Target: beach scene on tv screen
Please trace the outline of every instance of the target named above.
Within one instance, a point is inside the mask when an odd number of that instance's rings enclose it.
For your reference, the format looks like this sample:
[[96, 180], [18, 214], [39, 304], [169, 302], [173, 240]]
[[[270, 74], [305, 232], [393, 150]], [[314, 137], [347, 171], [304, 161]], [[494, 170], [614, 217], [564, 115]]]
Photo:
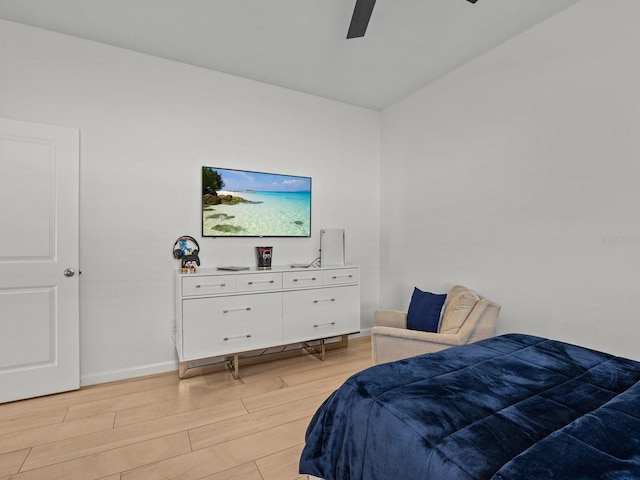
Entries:
[[208, 167], [202, 167], [202, 214], [203, 236], [292, 236], [309, 237], [311, 230], [311, 178], [305, 177]]

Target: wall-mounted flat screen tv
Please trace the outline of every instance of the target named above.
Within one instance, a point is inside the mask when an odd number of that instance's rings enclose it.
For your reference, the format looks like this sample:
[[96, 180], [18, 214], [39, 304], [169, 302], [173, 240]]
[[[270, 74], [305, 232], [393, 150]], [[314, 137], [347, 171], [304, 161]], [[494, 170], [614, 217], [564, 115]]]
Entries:
[[306, 177], [204, 166], [202, 170], [202, 237], [311, 237], [311, 177]]

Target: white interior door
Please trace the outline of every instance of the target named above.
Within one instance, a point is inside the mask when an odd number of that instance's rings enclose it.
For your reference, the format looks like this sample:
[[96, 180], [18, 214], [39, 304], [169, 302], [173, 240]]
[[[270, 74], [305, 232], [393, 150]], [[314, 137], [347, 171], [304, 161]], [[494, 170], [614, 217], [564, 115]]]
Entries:
[[79, 132], [73, 129], [0, 119], [0, 403], [79, 388]]

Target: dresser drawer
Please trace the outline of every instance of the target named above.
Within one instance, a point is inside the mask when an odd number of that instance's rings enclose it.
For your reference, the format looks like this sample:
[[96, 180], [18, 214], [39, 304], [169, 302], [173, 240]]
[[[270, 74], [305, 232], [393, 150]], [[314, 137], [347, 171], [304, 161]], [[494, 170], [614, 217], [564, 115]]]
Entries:
[[359, 283], [359, 268], [346, 268], [344, 269], [326, 270], [322, 272], [323, 274], [323, 284], [326, 285], [353, 284]]
[[283, 332], [285, 343], [328, 337], [359, 331], [360, 324], [359, 286], [347, 286], [285, 292], [283, 302]]
[[237, 276], [236, 289], [239, 292], [246, 292], [261, 291], [278, 290], [282, 289], [282, 273], [257, 273], [255, 274], [243, 274]]
[[322, 285], [322, 271], [306, 271], [284, 272], [283, 275], [283, 288], [305, 288]]
[[266, 293], [262, 294], [223, 297], [184, 299], [183, 304], [183, 330], [182, 334], [183, 356], [188, 359], [222, 355], [282, 344], [282, 298], [280, 293]]
[[305, 314], [315, 315], [319, 313], [323, 314], [342, 309], [352, 305], [358, 305], [359, 293], [359, 286], [349, 286], [333, 287], [305, 290], [284, 292], [283, 303], [283, 312], [284, 316], [293, 316]]
[[351, 312], [346, 312], [335, 313], [330, 316], [326, 316], [322, 318], [317, 318], [303, 317], [295, 319], [285, 319], [283, 325], [284, 339], [284, 343], [293, 343], [325, 338], [358, 332], [360, 330], [358, 313], [355, 309]]
[[234, 292], [236, 289], [236, 277], [232, 275], [209, 275], [205, 276], [182, 276], [182, 296], [210, 295], [230, 293]]

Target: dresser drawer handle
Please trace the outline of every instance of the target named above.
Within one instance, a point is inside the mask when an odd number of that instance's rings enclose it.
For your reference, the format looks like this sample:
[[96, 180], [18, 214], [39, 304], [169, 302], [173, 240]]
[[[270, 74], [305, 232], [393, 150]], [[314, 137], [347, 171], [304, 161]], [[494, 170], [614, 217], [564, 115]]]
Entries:
[[336, 322], [325, 322], [327, 323], [314, 324], [313, 327], [316, 328], [323, 326], [332, 326], [336, 324]]
[[318, 279], [315, 277], [304, 277], [299, 279], [294, 277], [293, 282], [304, 281], [315, 281]]
[[234, 339], [238, 339], [251, 338], [251, 334], [242, 334], [244, 335], [240, 335], [228, 337], [224, 337], [223, 339], [224, 341], [228, 341]]
[[323, 302], [334, 302], [335, 300], [335, 298], [326, 298], [328, 299], [313, 300], [314, 305], [315, 304]]
[[237, 308], [222, 309], [222, 313], [225, 314], [236, 311], [250, 311], [251, 309], [251, 307], [239, 307]]
[[247, 285], [252, 285], [256, 284], [265, 283], [273, 284], [274, 282], [274, 280], [264, 280], [262, 281], [252, 281], [246, 282], [249, 284]]
[[207, 284], [203, 285], [199, 284], [195, 285], [195, 288], [210, 287], [224, 287], [227, 285], [224, 283], [220, 283], [216, 284]]
[[353, 275], [351, 274], [347, 274], [349, 275], [345, 275], [335, 276], [337, 275], [332, 276], [332, 279], [335, 280], [341, 278], [353, 278]]

